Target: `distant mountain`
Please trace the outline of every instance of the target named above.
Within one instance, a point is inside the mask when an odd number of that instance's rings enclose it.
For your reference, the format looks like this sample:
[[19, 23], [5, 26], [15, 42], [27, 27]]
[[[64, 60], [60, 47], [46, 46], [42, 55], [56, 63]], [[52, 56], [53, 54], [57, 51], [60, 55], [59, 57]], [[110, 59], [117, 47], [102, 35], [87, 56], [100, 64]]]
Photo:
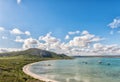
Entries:
[[30, 49], [22, 51], [10, 52], [4, 53], [0, 53], [0, 56], [3, 57], [4, 56], [5, 58], [5, 56], [9, 57], [14, 56], [19, 56], [30, 57], [34, 57], [47, 58], [64, 58], [62, 59], [66, 58], [70, 58], [70, 57], [64, 54], [57, 54], [53, 52], [48, 51], [39, 49], [37, 48], [30, 48]]

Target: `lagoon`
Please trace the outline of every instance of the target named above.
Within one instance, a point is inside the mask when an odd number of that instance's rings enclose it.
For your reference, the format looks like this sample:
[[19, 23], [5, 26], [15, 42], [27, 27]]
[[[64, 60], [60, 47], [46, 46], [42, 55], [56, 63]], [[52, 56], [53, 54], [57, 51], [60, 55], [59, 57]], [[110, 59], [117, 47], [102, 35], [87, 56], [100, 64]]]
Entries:
[[38, 62], [32, 65], [31, 64], [30, 71], [33, 73], [40, 76], [50, 79], [55, 80], [61, 82], [120, 82], [120, 58], [87, 58], [83, 57], [85, 58], [77, 58], [70, 60], [54, 60]]

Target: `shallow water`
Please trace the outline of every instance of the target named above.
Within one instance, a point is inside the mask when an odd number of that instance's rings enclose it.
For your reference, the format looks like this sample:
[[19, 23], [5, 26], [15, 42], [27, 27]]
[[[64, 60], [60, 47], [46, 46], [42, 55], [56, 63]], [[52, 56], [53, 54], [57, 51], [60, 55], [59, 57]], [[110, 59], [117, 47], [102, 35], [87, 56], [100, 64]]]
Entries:
[[120, 58], [75, 58], [77, 59], [69, 60], [57, 60], [47, 61], [39, 62], [35, 64], [32, 65], [30, 69], [30, 71], [38, 75], [49, 78], [50, 79], [56, 80], [62, 82], [120, 82]]

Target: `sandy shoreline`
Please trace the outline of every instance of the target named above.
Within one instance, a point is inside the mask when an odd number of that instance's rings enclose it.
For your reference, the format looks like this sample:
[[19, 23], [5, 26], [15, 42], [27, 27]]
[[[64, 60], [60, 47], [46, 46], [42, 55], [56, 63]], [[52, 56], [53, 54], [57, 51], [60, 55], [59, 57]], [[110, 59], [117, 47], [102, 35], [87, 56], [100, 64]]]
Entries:
[[37, 62], [29, 64], [28, 64], [23, 67], [23, 72], [28, 75], [36, 79], [41, 80], [47, 82], [57, 82], [59, 81], [52, 80], [38, 75], [33, 73], [29, 70], [31, 65], [35, 64]]

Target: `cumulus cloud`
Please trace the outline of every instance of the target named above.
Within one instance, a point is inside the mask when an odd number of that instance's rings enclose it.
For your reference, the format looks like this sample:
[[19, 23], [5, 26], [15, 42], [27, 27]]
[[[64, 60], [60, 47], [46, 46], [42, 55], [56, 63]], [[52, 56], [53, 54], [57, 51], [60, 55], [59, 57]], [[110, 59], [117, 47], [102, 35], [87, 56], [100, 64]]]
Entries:
[[[67, 41], [65, 41], [65, 42], [56, 37], [55, 38], [52, 34], [52, 32], [50, 32], [43, 36], [40, 36], [39, 39], [31, 38], [33, 37], [29, 38], [25, 38], [25, 36], [23, 40], [22, 36], [18, 35], [22, 33], [23, 34], [30, 35], [29, 31], [25, 31], [25, 32], [18, 30], [20, 31], [16, 37], [14, 41], [22, 44], [23, 48], [23, 49], [30, 48], [40, 48], [40, 49], [52, 51], [58, 53], [63, 53], [69, 55], [106, 55], [106, 54], [110, 55], [114, 54], [117, 55], [115, 54], [120, 54], [120, 48], [119, 46], [115, 44], [110, 45], [106, 45], [99, 42], [102, 40], [104, 40], [104, 38], [102, 38], [93, 34], [92, 34], [85, 30], [80, 32], [79, 35], [75, 35], [69, 39], [69, 36], [71, 35], [66, 36]], [[5, 49], [2, 49], [1, 52], [8, 52], [3, 50]]]
[[69, 35], [79, 34], [81, 32], [79, 31], [76, 31], [72, 32], [68, 32]]
[[23, 49], [30, 48], [38, 48], [39, 42], [38, 40], [31, 37], [31, 38], [22, 39], [21, 36], [16, 36], [16, 39], [14, 41], [19, 43], [23, 43], [22, 47], [23, 45]]
[[55, 37], [54, 38], [51, 34], [53, 33], [51, 32], [48, 33], [44, 36], [40, 36], [39, 39], [40, 43], [39, 44], [39, 48], [42, 49], [53, 51], [58, 53], [59, 52], [61, 43], [60, 40]]
[[82, 34], [78, 36], [76, 36], [72, 39], [65, 43], [66, 42], [61, 42], [58, 38], [54, 37], [50, 31], [49, 33], [48, 33], [44, 36], [40, 36], [39, 38], [39, 42], [37, 39], [29, 38], [25, 40], [24, 41], [23, 47], [26, 48], [30, 48], [35, 46], [35, 47], [46, 50], [52, 51], [58, 53], [63, 53], [69, 55], [100, 55], [114, 52], [115, 54], [116, 50], [118, 54], [118, 50], [120, 49], [117, 45], [104, 45], [100, 43], [97, 42], [99, 42], [104, 39], [102, 38], [101, 38], [93, 34], [91, 34], [88, 32], [87, 32], [83, 34], [82, 33], [84, 32], [80, 33]]
[[35, 39], [31, 38], [27, 38], [29, 39], [25, 39], [23, 44], [23, 48], [34, 48], [38, 47], [39, 41]]
[[93, 46], [94, 49], [101, 49], [105, 47], [100, 43], [95, 43]]
[[97, 36], [93, 35], [95, 34], [89, 34], [91, 33], [87, 32], [83, 34], [78, 36], [74, 36], [73, 39], [72, 39], [65, 43], [66, 42], [61, 42], [59, 39], [52, 36], [51, 37], [51, 32], [49, 33], [44, 36], [40, 36], [39, 39], [40, 42], [38, 47], [42, 49], [53, 51], [57, 53], [62, 53], [70, 55], [82, 55], [82, 53], [85, 54], [89, 53], [90, 54], [97, 54], [92, 51], [91, 50], [92, 46], [91, 48], [91, 45], [102, 40], [104, 39]]
[[116, 44], [108, 45], [104, 45], [100, 43], [95, 43], [93, 46], [93, 52], [96, 52], [97, 54], [108, 55], [116, 55], [120, 54], [120, 47]]
[[28, 36], [30, 36], [32, 34], [28, 31], [26, 31], [24, 32], [17, 28], [15, 28], [11, 30], [10, 31], [11, 34], [19, 35], [24, 34]]
[[24, 34], [22, 31], [17, 28], [15, 28], [11, 30], [10, 33], [12, 34], [21, 35], [19, 34]]
[[21, 42], [20, 43], [24, 42], [24, 38], [23, 40], [20, 36], [16, 36], [16, 39], [13, 41], [17, 42]]
[[98, 41], [100, 41], [100, 38], [96, 37], [95, 35], [91, 34], [88, 33], [88, 34], [80, 36], [77, 36], [72, 39], [74, 40], [70, 40], [69, 43], [70, 46], [83, 47], [88, 47], [90, 43]]
[[90, 43], [86, 41], [88, 40], [82, 39], [82, 37], [74, 37], [73, 40], [70, 41], [69, 44], [71, 47], [88, 47], [86, 46]]
[[45, 41], [47, 43], [54, 43], [59, 41], [59, 40], [52, 36], [51, 35], [52, 32], [47, 33], [45, 36], [40, 36], [39, 39], [41, 41]]
[[81, 34], [83, 35], [88, 34], [90, 33], [86, 30], [84, 30]]
[[109, 24], [107, 25], [111, 28], [116, 28], [120, 27], [120, 18], [116, 18]]
[[93, 42], [97, 42], [105, 39], [106, 38], [95, 37], [89, 41]]
[[28, 31], [25, 31], [25, 33], [23, 33], [29, 36], [32, 34]]
[[5, 30], [4, 27], [0, 27], [0, 32]]

